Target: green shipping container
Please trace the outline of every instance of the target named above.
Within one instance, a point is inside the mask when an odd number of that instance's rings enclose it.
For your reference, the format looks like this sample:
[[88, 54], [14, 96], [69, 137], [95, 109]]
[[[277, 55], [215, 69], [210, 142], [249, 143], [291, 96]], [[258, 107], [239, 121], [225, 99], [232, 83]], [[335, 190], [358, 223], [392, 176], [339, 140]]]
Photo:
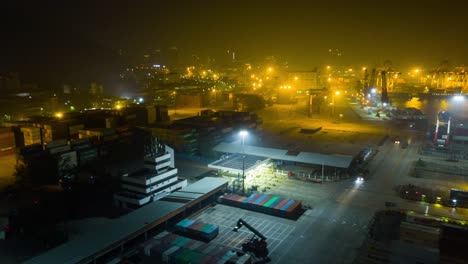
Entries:
[[268, 202], [263, 205], [263, 206], [268, 207], [272, 204], [277, 200], [280, 198], [277, 196], [275, 196], [268, 201]]

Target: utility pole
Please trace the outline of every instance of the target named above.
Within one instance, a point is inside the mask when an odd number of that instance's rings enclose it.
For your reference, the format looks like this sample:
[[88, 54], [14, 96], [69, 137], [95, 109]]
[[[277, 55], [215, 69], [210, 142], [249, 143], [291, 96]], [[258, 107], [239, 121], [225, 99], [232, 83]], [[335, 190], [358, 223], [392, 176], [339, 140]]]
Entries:
[[308, 117], [311, 118], [313, 113], [313, 98], [312, 91], [310, 88], [308, 91]]
[[322, 161], [322, 183], [324, 179], [324, 164]]

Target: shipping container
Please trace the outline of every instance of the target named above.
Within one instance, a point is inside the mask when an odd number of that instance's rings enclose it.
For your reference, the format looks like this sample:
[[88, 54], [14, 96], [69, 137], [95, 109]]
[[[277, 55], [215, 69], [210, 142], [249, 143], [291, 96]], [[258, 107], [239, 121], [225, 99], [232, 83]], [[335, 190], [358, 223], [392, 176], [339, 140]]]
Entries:
[[215, 238], [219, 231], [219, 227], [215, 225], [203, 223], [189, 219], [184, 219], [175, 225], [175, 230], [180, 234], [188, 236], [197, 239], [205, 241], [209, 241]]
[[258, 203], [258, 205], [263, 207], [267, 203], [274, 197], [270, 195], [267, 196], [267, 197]]
[[295, 201], [287, 210], [287, 212], [292, 213], [294, 213], [298, 211], [302, 206], [301, 207], [301, 202], [299, 201]]
[[285, 199], [274, 207], [276, 208], [274, 209], [280, 210], [282, 207], [283, 206], [289, 202], [291, 200], [287, 199]]
[[247, 204], [245, 203], [249, 203], [252, 199], [256, 199], [262, 195], [260, 194], [254, 193], [256, 194], [252, 194], [247, 198], [242, 201], [242, 203]]
[[225, 195], [220, 198], [221, 202], [227, 205], [246, 209], [262, 213], [274, 215], [289, 218], [296, 218], [301, 211], [302, 207], [302, 202], [289, 199], [284, 199], [280, 197], [263, 194], [256, 193], [246, 197], [235, 195]]
[[268, 207], [269, 207], [274, 204], [274, 202], [278, 200], [280, 198], [277, 196], [275, 196], [270, 199], [269, 200], [269, 201], [264, 204], [263, 205], [263, 206]]
[[290, 200], [279, 209], [282, 211], [286, 211], [289, 207], [290, 206], [295, 202], [294, 200]]
[[257, 198], [258, 199], [253, 200], [252, 199], [250, 203], [253, 204], [257, 205], [269, 196], [265, 194], [262, 195]]

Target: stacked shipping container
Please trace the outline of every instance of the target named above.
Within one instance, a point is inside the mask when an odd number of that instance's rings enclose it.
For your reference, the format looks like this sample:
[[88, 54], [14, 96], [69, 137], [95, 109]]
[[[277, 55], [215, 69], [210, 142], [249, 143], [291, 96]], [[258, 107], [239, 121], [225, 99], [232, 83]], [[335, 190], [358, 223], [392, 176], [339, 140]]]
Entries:
[[300, 214], [302, 207], [301, 203], [302, 202], [290, 199], [286, 199], [276, 196], [256, 193], [246, 197], [233, 194], [227, 194], [221, 197], [222, 202], [227, 205], [241, 208], [254, 211], [277, 216], [288, 218], [295, 218]]
[[21, 127], [21, 132], [23, 133], [24, 139], [24, 145], [26, 146], [36, 144], [41, 144], [41, 133], [40, 128], [34, 127]]
[[210, 244], [180, 236], [165, 231], [144, 243], [142, 247], [144, 255], [155, 260], [155, 263], [193, 263], [233, 263], [246, 264], [251, 263], [251, 259], [249, 255], [238, 256], [237, 253], [225, 247], [218, 245]]
[[182, 235], [184, 235], [198, 239], [206, 241], [210, 241], [218, 235], [219, 231], [219, 226], [211, 224], [207, 224], [189, 219], [184, 219], [175, 225], [175, 230]]
[[0, 128], [0, 156], [14, 154], [15, 152], [16, 145], [15, 141], [15, 137], [14, 133], [11, 128]]

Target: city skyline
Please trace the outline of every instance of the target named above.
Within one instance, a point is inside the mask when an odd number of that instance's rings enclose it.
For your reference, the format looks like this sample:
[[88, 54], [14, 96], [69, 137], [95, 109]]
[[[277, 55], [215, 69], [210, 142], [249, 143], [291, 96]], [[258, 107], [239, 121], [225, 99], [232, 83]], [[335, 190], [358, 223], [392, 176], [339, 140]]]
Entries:
[[[111, 73], [125, 65], [142, 59], [144, 54], [150, 54], [158, 49], [167, 50], [175, 45], [180, 53], [181, 63], [189, 65], [194, 53], [204, 62], [209, 57], [221, 60], [228, 50], [235, 51], [239, 61], [260, 62], [267, 56], [275, 55], [293, 67], [301, 69], [308, 69], [325, 64], [364, 65], [377, 65], [388, 59], [402, 67], [437, 65], [441, 60], [447, 60], [454, 65], [463, 65], [468, 57], [468, 52], [460, 44], [467, 38], [462, 33], [465, 25], [463, 21], [464, 5], [448, 4], [443, 5], [436, 1], [393, 2], [391, 6], [377, 6], [374, 2], [344, 3], [337, 1], [322, 3], [303, 3], [294, 1], [287, 4], [271, 3], [260, 1], [250, 3], [243, 1], [217, 3], [209, 1], [193, 3], [186, 1], [164, 2], [141, 2], [137, 5], [128, 6], [116, 1], [109, 3], [44, 5], [39, 3], [26, 5], [10, 3], [5, 8], [4, 24], [9, 25], [2, 34], [6, 37], [0, 46], [3, 59], [0, 67], [1, 71], [18, 71], [23, 76], [51, 80], [55, 78], [64, 81], [71, 80], [85, 76], [112, 79]], [[124, 58], [118, 56], [120, 50], [126, 51], [128, 56]]]

